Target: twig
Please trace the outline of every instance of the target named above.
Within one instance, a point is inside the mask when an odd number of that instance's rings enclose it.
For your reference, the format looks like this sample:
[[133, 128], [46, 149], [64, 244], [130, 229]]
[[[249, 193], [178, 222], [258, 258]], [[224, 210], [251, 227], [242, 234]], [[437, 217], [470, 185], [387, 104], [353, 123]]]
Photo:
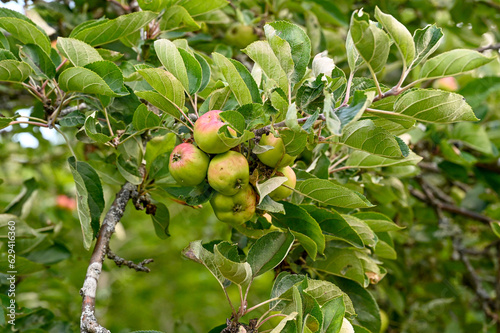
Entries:
[[81, 333], [110, 333], [110, 331], [100, 325], [97, 321], [95, 314], [95, 308], [97, 285], [102, 268], [103, 261], [108, 249], [110, 238], [115, 231], [115, 227], [122, 217], [128, 202], [131, 197], [136, 195], [135, 186], [127, 182], [122, 186], [104, 219], [102, 223], [90, 261], [84, 283], [80, 293], [83, 299], [82, 304], [82, 314], [80, 320], [80, 327]]
[[20, 124], [28, 124], [43, 127], [48, 127], [48, 125], [43, 123], [36, 122], [30, 121], [13, 121], [9, 123], [9, 125]]
[[150, 268], [144, 266], [154, 261], [153, 259], [146, 259], [142, 261], [138, 264], [135, 264], [133, 261], [127, 260], [118, 256], [108, 247], [107, 252], [106, 254], [108, 258], [114, 261], [119, 268], [123, 265], [124, 265], [139, 272], [141, 271], [144, 272], [148, 273], [150, 272]]
[[88, 107], [89, 106], [85, 103], [80, 103], [80, 104], [76, 106], [68, 107], [64, 109], [60, 112], [59, 117], [63, 117], [67, 115], [72, 112], [87, 109]]
[[475, 49], [479, 52], [484, 52], [488, 50], [494, 50], [499, 51], [500, 49], [500, 43], [495, 43], [497, 44], [492, 44], [482, 47]]
[[[271, 126], [269, 125], [264, 127], [263, 127], [254, 131], [256, 137], [259, 137], [267, 133], [271, 130]], [[287, 126], [284, 120], [281, 122], [275, 123], [273, 126], [274, 128], [285, 127]], [[301, 118], [297, 119], [298, 123], [301, 124], [305, 123], [311, 116]], [[324, 115], [320, 114], [317, 119], [323, 121], [326, 120], [326, 119]]]

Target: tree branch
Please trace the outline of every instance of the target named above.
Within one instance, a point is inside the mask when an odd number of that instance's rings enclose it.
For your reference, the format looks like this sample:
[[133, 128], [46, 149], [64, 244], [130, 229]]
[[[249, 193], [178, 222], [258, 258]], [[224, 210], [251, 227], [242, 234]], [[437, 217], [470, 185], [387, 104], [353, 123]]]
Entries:
[[80, 321], [80, 327], [81, 333], [109, 333], [109, 331], [98, 323], [95, 314], [95, 307], [97, 286], [102, 268], [102, 264], [109, 247], [110, 236], [114, 233], [116, 225], [123, 216], [127, 204], [130, 198], [137, 195], [134, 185], [127, 182], [122, 186], [104, 219], [102, 223], [90, 261], [84, 283], [80, 293], [83, 299], [82, 304], [82, 313]]
[[124, 265], [139, 272], [140, 271], [148, 273], [150, 272], [150, 268], [144, 266], [154, 261], [153, 259], [146, 259], [142, 261], [138, 264], [135, 264], [133, 261], [127, 260], [118, 256], [113, 252], [111, 250], [108, 245], [107, 254], [106, 252], [107, 257], [115, 262], [117, 266], [122, 267], [120, 266]]
[[475, 49], [479, 52], [483, 52], [489, 50], [494, 50], [499, 51], [500, 49], [500, 43], [495, 43], [497, 44], [492, 44], [482, 47]]

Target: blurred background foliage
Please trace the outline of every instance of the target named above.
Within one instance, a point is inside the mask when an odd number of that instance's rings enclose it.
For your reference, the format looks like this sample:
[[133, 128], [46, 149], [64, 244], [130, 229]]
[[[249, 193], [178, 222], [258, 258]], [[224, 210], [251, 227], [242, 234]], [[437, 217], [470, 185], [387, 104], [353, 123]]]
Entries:
[[[365, 193], [378, 209], [407, 229], [393, 234], [398, 260], [383, 260], [389, 274], [378, 284], [370, 287], [390, 325], [386, 332], [494, 332], [492, 317], [485, 308], [488, 302], [500, 302], [494, 288], [500, 284], [499, 241], [488, 224], [456, 214], [441, 211], [429, 203], [429, 192], [439, 202], [485, 216], [490, 219], [500, 220], [500, 168], [498, 162], [500, 142], [500, 70], [498, 60], [472, 74], [459, 77], [448, 89], [456, 89], [465, 96], [480, 120], [477, 124], [417, 126], [408, 137], [414, 151], [425, 158], [419, 168], [397, 167], [361, 173], [347, 170], [337, 174], [347, 182], [350, 176], [365, 184]], [[74, 199], [74, 182], [66, 162], [69, 153], [61, 137], [53, 131], [16, 125], [0, 131], [0, 211], [20, 216], [30, 237], [19, 239], [18, 256], [25, 256], [38, 265], [25, 268], [34, 273], [22, 276], [17, 283], [16, 299], [26, 317], [20, 316], [16, 326], [21, 332], [78, 332], [81, 299], [79, 293], [91, 253], [84, 250]], [[192, 240], [232, 239], [231, 231], [228, 226], [217, 221], [209, 206], [195, 209], [169, 202], [171, 237], [165, 240], [157, 239], [150, 217], [129, 207], [111, 243], [111, 249], [120, 256], [135, 261], [154, 257], [150, 273], [137, 273], [107, 260], [99, 284], [97, 312], [103, 325], [113, 332], [126, 332], [142, 329], [154, 329], [172, 332], [206, 332], [224, 322], [230, 310], [216, 282], [206, 269], [181, 257], [181, 251]], [[499, 42], [500, 2], [495, 0], [440, 0], [342, 1], [233, 0], [228, 7], [195, 18], [200, 28], [166, 32], [161, 37], [186, 37], [192, 47], [208, 54], [215, 51], [246, 61], [239, 50], [251, 42], [263, 37], [263, 23], [275, 20], [290, 20], [304, 27], [313, 42], [313, 55], [326, 49], [340, 68], [348, 68], [344, 43], [351, 11], [361, 8], [372, 14], [376, 4], [385, 12], [394, 15], [412, 31], [433, 23], [443, 28], [446, 36], [437, 53], [456, 48], [476, 49]], [[104, 17], [113, 18], [134, 8], [135, 4], [124, 1], [35, 1], [19, 2], [2, 0], [3, 6], [28, 10], [29, 16], [46, 22], [53, 30], [53, 36], [67, 36], [75, 26], [90, 19]], [[37, 114], [31, 97], [17, 85], [0, 85], [0, 113], [9, 117], [15, 112]], [[269, 273], [257, 279], [249, 300], [253, 304], [268, 298], [274, 276]], [[393, 85], [400, 75], [396, 52], [393, 52], [382, 81]], [[76, 147], [78, 156], [90, 156], [96, 147], [79, 142]], [[1, 301], [6, 304], [7, 276], [0, 273]], [[108, 207], [119, 188], [107, 185], [104, 193]], [[117, 43], [107, 46], [132, 59], [137, 56]], [[487, 300], [479, 298], [476, 278], [480, 279], [482, 290], [492, 298]], [[0, 327], [5, 325], [0, 315]], [[6, 252], [2, 242], [2, 256]]]

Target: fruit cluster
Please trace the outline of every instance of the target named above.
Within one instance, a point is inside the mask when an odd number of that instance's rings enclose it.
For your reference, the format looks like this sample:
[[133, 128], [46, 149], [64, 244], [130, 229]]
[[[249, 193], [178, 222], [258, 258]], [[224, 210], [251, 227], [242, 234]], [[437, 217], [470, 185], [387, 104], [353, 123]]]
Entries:
[[[197, 186], [207, 179], [209, 184], [216, 192], [212, 197], [210, 202], [217, 217], [221, 221], [235, 225], [239, 225], [251, 219], [255, 214], [257, 203], [257, 195], [250, 181], [251, 171], [247, 158], [239, 152], [230, 149], [221, 139], [218, 134], [220, 128], [226, 124], [220, 119], [220, 110], [214, 110], [206, 113], [197, 119], [194, 125], [193, 135], [195, 144], [189, 143], [183, 143], [175, 147], [170, 155], [169, 168], [171, 176], [182, 186]], [[273, 148], [257, 155], [260, 164], [277, 171], [270, 174], [282, 174], [288, 178], [286, 182], [271, 192], [269, 196], [276, 201], [282, 200], [291, 195], [296, 183], [295, 173], [289, 165], [293, 162], [294, 158], [286, 153], [284, 144], [281, 138], [276, 137], [271, 133], [262, 135], [259, 144], [263, 146], [269, 146]], [[236, 135], [235, 131], [228, 127], [230, 134]]]

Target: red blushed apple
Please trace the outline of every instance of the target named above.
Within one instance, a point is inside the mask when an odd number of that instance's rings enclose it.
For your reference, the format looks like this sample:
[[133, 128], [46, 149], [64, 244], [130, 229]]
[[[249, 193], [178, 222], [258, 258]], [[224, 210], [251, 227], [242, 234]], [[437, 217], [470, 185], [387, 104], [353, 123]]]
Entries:
[[207, 175], [208, 166], [210, 161], [208, 156], [194, 145], [189, 143], [182, 143], [174, 148], [170, 156], [169, 171], [173, 178], [180, 184], [184, 186], [196, 186], [203, 182]]
[[458, 90], [458, 84], [457, 80], [453, 77], [447, 77], [436, 80], [435, 83], [434, 81], [433, 87], [439, 89], [447, 91], [453, 92]]
[[58, 195], [56, 199], [56, 205], [58, 208], [65, 209], [71, 211], [75, 210], [77, 207], [77, 205], [76, 200], [65, 195]]
[[[228, 146], [219, 138], [218, 133], [219, 129], [226, 124], [221, 119], [219, 115], [222, 111], [218, 110], [212, 110], [202, 115], [196, 122], [194, 126], [194, 139], [200, 149], [210, 154], [219, 154], [228, 151], [231, 147]], [[236, 132], [229, 127], [229, 132], [236, 137]]]

